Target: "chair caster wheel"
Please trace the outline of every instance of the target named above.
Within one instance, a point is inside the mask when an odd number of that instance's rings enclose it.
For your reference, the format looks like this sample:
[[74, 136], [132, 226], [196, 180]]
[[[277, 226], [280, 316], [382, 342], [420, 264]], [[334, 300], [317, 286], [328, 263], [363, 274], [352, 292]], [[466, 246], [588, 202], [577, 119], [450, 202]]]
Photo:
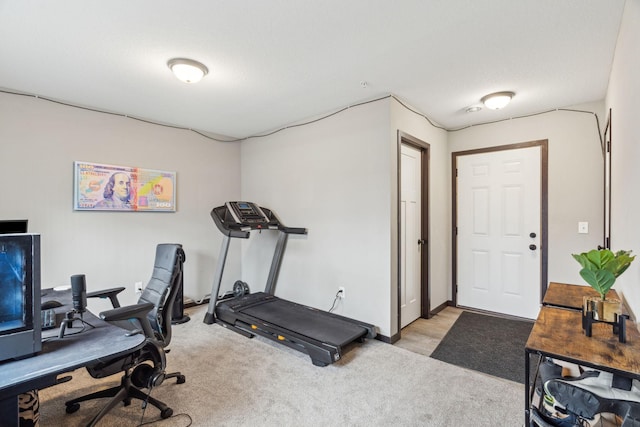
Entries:
[[186, 377], [183, 375], [178, 375], [176, 383], [178, 384], [182, 384], [186, 382]]
[[123, 403], [125, 407], [131, 405], [131, 399], [129, 398], [123, 400]]
[[171, 408], [167, 408], [161, 411], [161, 418], [164, 419], [171, 417], [173, 415], [173, 411]]
[[70, 404], [67, 404], [66, 407], [66, 413], [70, 414], [75, 412], [79, 410], [80, 406], [80, 404], [78, 403], [74, 403]]

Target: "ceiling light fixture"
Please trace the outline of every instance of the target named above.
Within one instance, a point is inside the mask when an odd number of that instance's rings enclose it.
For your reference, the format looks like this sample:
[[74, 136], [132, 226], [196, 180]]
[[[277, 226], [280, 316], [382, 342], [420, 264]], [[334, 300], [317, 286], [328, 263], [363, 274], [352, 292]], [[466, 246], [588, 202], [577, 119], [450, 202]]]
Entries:
[[194, 60], [183, 58], [175, 58], [168, 61], [167, 64], [176, 77], [180, 80], [187, 83], [195, 83], [201, 80], [208, 72], [207, 67], [203, 64]]
[[482, 98], [481, 101], [487, 108], [497, 110], [505, 107], [511, 100], [516, 93], [508, 91], [504, 91], [502, 92], [498, 92], [487, 95]]

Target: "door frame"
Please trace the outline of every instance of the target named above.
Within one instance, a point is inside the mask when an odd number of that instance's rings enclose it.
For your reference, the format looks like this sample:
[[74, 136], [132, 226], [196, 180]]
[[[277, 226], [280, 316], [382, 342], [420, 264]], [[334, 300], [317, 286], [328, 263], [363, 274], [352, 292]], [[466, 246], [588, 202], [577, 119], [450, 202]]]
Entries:
[[397, 130], [397, 205], [397, 258], [397, 318], [398, 326], [397, 337], [400, 338], [401, 326], [401, 277], [402, 273], [401, 266], [401, 214], [401, 147], [403, 144], [408, 145], [420, 150], [421, 154], [421, 236], [426, 241], [422, 247], [420, 259], [421, 271], [421, 318], [431, 318], [430, 305], [430, 252], [429, 219], [430, 215], [429, 206], [429, 180], [430, 144], [427, 143], [405, 132]]
[[540, 298], [539, 302], [541, 303], [547, 288], [548, 262], [547, 255], [548, 257], [548, 139], [540, 140], [496, 146], [482, 148], [456, 152], [452, 152], [451, 174], [452, 180], [452, 265], [452, 306], [457, 307], [457, 230], [457, 158], [461, 156], [486, 153], [532, 147], [540, 147], [540, 165], [541, 169], [540, 174], [541, 185], [540, 204], [541, 233], [540, 248], [541, 257], [540, 274]]
[[611, 249], [611, 204], [612, 200], [611, 195], [612, 173], [612, 111], [610, 107], [608, 113], [607, 122], [604, 131], [604, 137], [602, 143], [602, 149], [604, 161], [604, 175], [603, 179], [604, 187], [604, 194], [603, 199], [604, 211], [603, 216], [604, 220], [603, 229], [603, 241], [602, 248], [607, 249]]

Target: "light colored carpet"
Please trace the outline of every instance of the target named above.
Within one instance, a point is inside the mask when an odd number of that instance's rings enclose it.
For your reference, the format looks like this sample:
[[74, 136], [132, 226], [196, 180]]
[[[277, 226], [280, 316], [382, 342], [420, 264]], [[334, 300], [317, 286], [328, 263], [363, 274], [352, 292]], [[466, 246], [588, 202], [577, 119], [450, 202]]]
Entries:
[[[186, 310], [192, 321], [174, 327], [171, 351], [168, 355], [168, 371], [181, 371], [186, 377], [186, 383], [178, 385], [171, 379], [152, 391], [153, 396], [168, 403], [174, 411], [174, 417], [161, 421], [159, 411], [150, 405], [146, 410], [143, 422], [159, 426], [184, 427], [189, 425], [200, 426], [462, 426], [522, 426], [524, 421], [524, 387], [520, 384], [461, 368], [375, 340], [356, 346], [340, 362], [322, 368], [313, 366], [308, 356], [259, 337], [248, 339], [218, 325], [207, 325], [202, 322], [207, 306], [201, 306]], [[66, 415], [64, 401], [95, 390], [98, 384], [111, 385], [119, 383], [119, 375], [99, 381], [94, 380], [83, 370], [76, 370], [72, 381], [40, 391], [41, 426], [84, 426], [104, 404], [105, 399], [81, 404], [80, 411]], [[99, 424], [105, 426], [135, 426], [141, 422], [142, 410], [139, 401], [134, 400], [130, 407], [118, 406]]]

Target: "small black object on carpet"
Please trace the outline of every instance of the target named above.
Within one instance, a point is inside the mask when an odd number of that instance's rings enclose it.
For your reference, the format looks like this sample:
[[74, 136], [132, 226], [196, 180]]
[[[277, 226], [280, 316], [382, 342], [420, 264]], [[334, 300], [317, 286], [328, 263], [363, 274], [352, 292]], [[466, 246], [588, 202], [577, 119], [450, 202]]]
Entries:
[[457, 320], [431, 355], [430, 357], [455, 365], [524, 384], [525, 374], [524, 348], [533, 326], [533, 321], [509, 319], [463, 311]]

